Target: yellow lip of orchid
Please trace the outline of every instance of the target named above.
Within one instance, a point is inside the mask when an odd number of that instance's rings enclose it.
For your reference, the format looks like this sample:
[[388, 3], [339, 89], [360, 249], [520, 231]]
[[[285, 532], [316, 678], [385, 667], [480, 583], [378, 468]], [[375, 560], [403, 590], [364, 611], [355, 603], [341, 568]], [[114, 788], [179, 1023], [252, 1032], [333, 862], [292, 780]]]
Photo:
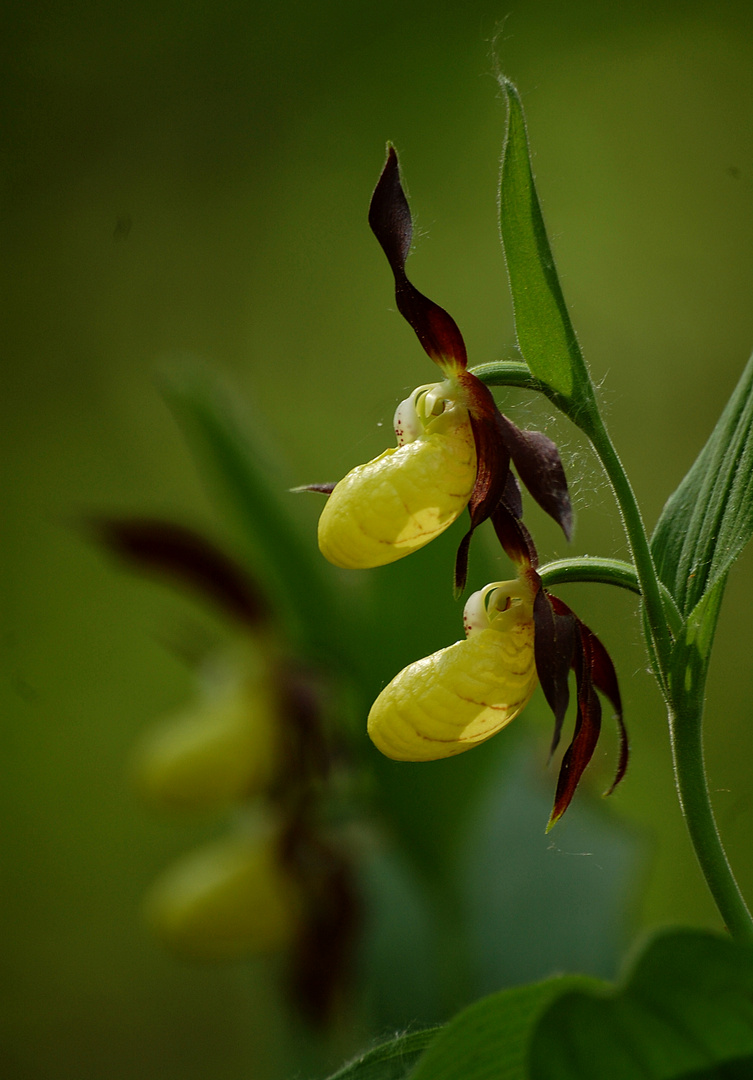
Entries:
[[525, 579], [491, 584], [469, 597], [464, 614], [467, 638], [404, 668], [378, 696], [368, 716], [368, 733], [378, 749], [391, 759], [407, 761], [435, 760], [459, 754], [492, 737], [518, 715], [529, 701], [538, 682], [534, 654], [533, 591]]
[[318, 540], [321, 553], [334, 565], [350, 569], [371, 568], [391, 563], [427, 544], [452, 524], [467, 506], [476, 480], [476, 450], [468, 410], [454, 396], [451, 382], [421, 385], [396, 409], [394, 425], [399, 446], [385, 450], [379, 457], [352, 470], [334, 487], [319, 521]]

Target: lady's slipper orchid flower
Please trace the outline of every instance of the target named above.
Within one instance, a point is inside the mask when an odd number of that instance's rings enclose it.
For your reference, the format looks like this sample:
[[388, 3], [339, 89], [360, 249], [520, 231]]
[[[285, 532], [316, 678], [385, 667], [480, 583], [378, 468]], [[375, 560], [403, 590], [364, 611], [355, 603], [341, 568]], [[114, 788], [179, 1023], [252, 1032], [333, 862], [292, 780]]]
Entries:
[[395, 420], [398, 447], [351, 471], [339, 484], [308, 486], [330, 496], [319, 526], [319, 543], [323, 555], [338, 566], [364, 568], [387, 564], [421, 547], [447, 528], [468, 505], [471, 525], [459, 548], [455, 574], [456, 589], [465, 587], [468, 549], [473, 531], [504, 501], [519, 518], [522, 511], [517, 483], [510, 470], [511, 461], [534, 499], [558, 522], [569, 540], [572, 524], [572, 514], [564, 471], [555, 444], [540, 432], [522, 431], [500, 413], [489, 390], [467, 367], [467, 353], [461, 333], [450, 314], [414, 288], [404, 270], [413, 235], [410, 209], [400, 181], [397, 154], [392, 146], [370, 204], [369, 223], [385, 253], [394, 276], [397, 305], [431, 359], [437, 363], [446, 379], [443, 383], [420, 387], [398, 407]]
[[621, 736], [620, 757], [611, 792], [626, 772], [628, 750], [616, 673], [606, 649], [592, 632], [563, 602], [544, 589], [536, 569], [536, 552], [530, 537], [516, 515], [497, 509], [494, 522], [501, 542], [518, 567], [517, 580], [492, 583], [470, 597], [463, 612], [467, 638], [407, 667], [394, 678], [375, 700], [368, 718], [368, 733], [377, 748], [390, 758], [406, 761], [434, 760], [460, 754], [496, 734], [524, 709], [539, 682], [556, 719], [551, 752], [557, 747], [569, 701], [568, 675], [571, 668], [576, 672], [577, 710], [573, 739], [562, 760], [549, 828], [563, 814], [596, 747], [601, 725], [601, 706], [597, 690], [606, 696], [614, 708]]

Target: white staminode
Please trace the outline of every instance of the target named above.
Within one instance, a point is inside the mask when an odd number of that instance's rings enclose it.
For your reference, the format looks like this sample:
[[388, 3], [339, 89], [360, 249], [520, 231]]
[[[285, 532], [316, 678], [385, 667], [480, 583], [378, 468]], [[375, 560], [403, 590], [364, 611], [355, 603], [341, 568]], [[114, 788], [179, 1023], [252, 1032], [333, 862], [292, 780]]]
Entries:
[[395, 412], [393, 421], [398, 447], [413, 442], [424, 433], [425, 428], [430, 419], [442, 414], [446, 405], [453, 405], [448, 398], [449, 383], [446, 381], [441, 383], [425, 384], [415, 389], [408, 398], [399, 403]]
[[491, 583], [471, 595], [465, 605], [463, 616], [466, 636], [493, 626], [497, 617], [523, 599], [520, 580]]

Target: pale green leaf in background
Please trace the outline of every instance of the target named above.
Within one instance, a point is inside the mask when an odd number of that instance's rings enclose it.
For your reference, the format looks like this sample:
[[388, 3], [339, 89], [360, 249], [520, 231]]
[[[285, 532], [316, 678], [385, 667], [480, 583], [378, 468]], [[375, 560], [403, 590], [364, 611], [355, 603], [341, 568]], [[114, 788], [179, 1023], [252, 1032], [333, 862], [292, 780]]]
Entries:
[[[325, 581], [326, 565], [316, 556], [313, 544], [306, 544], [296, 529], [290, 514], [293, 500], [261, 432], [255, 431], [248, 415], [242, 413], [238, 402], [216, 372], [196, 362], [188, 362], [175, 366], [161, 378], [161, 388], [185, 435], [212, 492], [229, 508], [243, 530], [256, 573], [270, 589], [293, 637], [302, 638], [301, 646], [328, 653], [340, 639], [345, 646], [348, 635], [333, 633], [333, 627], [341, 626], [342, 615], [333, 615], [333, 594]], [[282, 499], [288, 498], [288, 508], [283, 508]]]

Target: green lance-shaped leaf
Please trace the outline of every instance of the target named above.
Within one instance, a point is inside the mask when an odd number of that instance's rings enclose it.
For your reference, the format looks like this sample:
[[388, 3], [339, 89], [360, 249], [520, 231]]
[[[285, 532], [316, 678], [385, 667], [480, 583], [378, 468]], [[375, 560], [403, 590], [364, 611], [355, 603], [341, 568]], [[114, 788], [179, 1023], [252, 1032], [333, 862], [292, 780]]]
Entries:
[[689, 704], [695, 709], [702, 709], [703, 696], [713, 641], [726, 583], [726, 576], [722, 576], [705, 594], [689, 614], [678, 635], [672, 652], [669, 674], [673, 700], [678, 708], [681, 703]]
[[564, 300], [542, 215], [531, 165], [524, 112], [517, 90], [509, 80], [502, 78], [500, 82], [508, 100], [508, 125], [502, 164], [500, 195], [500, 227], [512, 296], [518, 345], [533, 375], [547, 386], [566, 413], [583, 418], [583, 413], [596, 411], [593, 387]]
[[705, 594], [723, 580], [753, 534], [753, 358], [751, 358], [711, 435], [692, 467], [665, 505], [652, 539], [652, 549], [660, 578], [672, 593], [682, 614], [687, 617]]
[[677, 929], [656, 935], [644, 950], [621, 986], [613, 991], [579, 989], [560, 995], [541, 1017], [531, 1043], [529, 1080], [641, 1080], [677, 1080], [693, 1076], [720, 1077], [739, 1074], [726, 1069], [746, 1058], [753, 1064], [753, 947], [699, 930]]
[[462, 1011], [441, 1030], [409, 1076], [409, 1080], [528, 1080], [527, 1064], [531, 1038], [537, 1022], [548, 1006], [566, 991], [587, 990], [603, 985], [597, 980], [579, 976], [549, 978], [543, 982], [504, 990], [478, 1001]]
[[358, 1057], [329, 1078], [329, 1080], [404, 1080], [409, 1074], [416, 1062], [433, 1040], [440, 1029], [436, 1027], [402, 1035], [378, 1046]]
[[254, 568], [263, 577], [293, 638], [299, 638], [301, 646], [317, 652], [348, 651], [347, 633], [337, 632], [343, 621], [342, 611], [334, 611], [334, 598], [320, 566], [307, 549], [281, 502], [286, 486], [268, 452], [265, 439], [242, 414], [221, 379], [204, 365], [188, 362], [163, 375], [161, 382], [163, 393], [181, 425], [200, 466], [204, 468], [215, 490], [235, 515], [247, 539]]

